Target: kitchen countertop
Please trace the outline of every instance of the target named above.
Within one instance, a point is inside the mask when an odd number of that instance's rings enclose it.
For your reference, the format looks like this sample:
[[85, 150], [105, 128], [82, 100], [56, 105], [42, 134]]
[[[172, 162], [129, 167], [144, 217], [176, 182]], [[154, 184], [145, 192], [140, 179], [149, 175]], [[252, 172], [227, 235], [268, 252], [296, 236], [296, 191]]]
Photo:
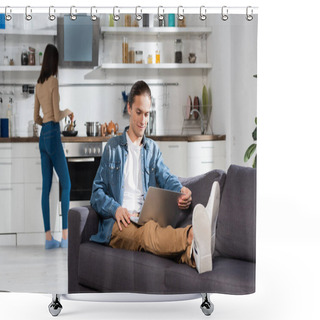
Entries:
[[[165, 135], [161, 136], [146, 136], [156, 141], [185, 141], [189, 142], [206, 141], [210, 141], [225, 140], [227, 136], [223, 135]], [[111, 136], [102, 137], [102, 136], [93, 137], [81, 136], [74, 137], [61, 137], [62, 142], [105, 142], [109, 140]], [[36, 137], [14, 137], [10, 138], [0, 138], [0, 143], [11, 143], [32, 142], [38, 142], [40, 138]]]

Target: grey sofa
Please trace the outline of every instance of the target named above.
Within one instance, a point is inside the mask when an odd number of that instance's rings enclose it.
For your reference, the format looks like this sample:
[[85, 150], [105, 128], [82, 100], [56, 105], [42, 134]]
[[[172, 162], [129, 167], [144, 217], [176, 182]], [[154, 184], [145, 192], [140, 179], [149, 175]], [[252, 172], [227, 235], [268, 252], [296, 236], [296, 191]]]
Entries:
[[189, 266], [144, 252], [135, 252], [117, 249], [88, 241], [91, 235], [97, 233], [99, 217], [90, 206], [73, 208], [69, 210], [68, 290], [69, 293], [110, 292], [124, 292], [154, 294], [218, 293], [239, 295], [254, 293], [255, 289], [256, 194], [256, 169], [231, 165], [226, 173], [220, 170], [214, 170], [202, 175], [190, 178], [180, 178], [181, 183], [191, 189], [193, 198], [191, 208], [179, 214], [178, 222], [176, 227], [182, 227], [191, 224], [193, 207], [198, 203], [206, 205], [213, 181], [219, 181], [221, 192], [221, 200], [217, 228], [216, 248], [213, 260], [213, 271], [200, 274]]

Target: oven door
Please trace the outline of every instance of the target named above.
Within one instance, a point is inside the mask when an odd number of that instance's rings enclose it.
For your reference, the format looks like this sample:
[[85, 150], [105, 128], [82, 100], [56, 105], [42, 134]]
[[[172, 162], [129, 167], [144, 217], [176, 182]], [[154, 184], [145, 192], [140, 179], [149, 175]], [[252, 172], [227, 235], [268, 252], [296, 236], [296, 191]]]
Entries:
[[[93, 182], [100, 163], [101, 157], [68, 157], [67, 160], [68, 168], [71, 182], [70, 201], [70, 208], [81, 205], [85, 205], [89, 204], [91, 195]], [[59, 199], [61, 201], [61, 188], [60, 186]]]

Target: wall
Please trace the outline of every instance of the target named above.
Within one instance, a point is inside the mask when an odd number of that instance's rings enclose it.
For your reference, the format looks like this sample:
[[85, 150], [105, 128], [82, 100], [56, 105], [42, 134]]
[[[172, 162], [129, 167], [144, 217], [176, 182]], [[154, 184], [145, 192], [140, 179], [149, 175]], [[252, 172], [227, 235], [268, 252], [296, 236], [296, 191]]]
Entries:
[[213, 40], [209, 41], [210, 45], [209, 49], [212, 53], [213, 69], [209, 77], [212, 84], [213, 92], [213, 111], [211, 120], [214, 132], [221, 133], [225, 133], [227, 137], [227, 168], [231, 163], [240, 165], [251, 166], [252, 161], [245, 163], [243, 159], [247, 147], [253, 142], [251, 134], [255, 127], [254, 120], [257, 114], [257, 79], [253, 77], [257, 72], [257, 29], [258, 19], [256, 15], [252, 21], [248, 22], [243, 15], [231, 15], [227, 21], [223, 21], [219, 15], [215, 15], [214, 19], [211, 22], [213, 26]]

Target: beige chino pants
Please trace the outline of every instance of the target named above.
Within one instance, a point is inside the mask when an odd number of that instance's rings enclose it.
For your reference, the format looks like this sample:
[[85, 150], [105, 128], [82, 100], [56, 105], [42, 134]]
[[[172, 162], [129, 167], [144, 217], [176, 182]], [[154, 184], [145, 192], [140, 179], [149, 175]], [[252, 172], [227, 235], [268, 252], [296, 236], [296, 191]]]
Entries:
[[187, 264], [195, 269], [195, 264], [193, 259], [190, 256], [191, 245], [188, 245], [187, 240], [187, 233], [191, 226], [191, 225], [184, 228], [177, 228], [175, 229], [170, 226], [164, 228], [152, 220], [151, 220], [142, 226], [138, 226], [131, 222], [126, 228], [123, 224], [121, 232], [116, 221], [115, 224], [114, 222], [111, 238], [109, 245], [114, 248], [123, 249], [134, 251], [146, 251], [162, 257], [172, 259], [178, 262]]

